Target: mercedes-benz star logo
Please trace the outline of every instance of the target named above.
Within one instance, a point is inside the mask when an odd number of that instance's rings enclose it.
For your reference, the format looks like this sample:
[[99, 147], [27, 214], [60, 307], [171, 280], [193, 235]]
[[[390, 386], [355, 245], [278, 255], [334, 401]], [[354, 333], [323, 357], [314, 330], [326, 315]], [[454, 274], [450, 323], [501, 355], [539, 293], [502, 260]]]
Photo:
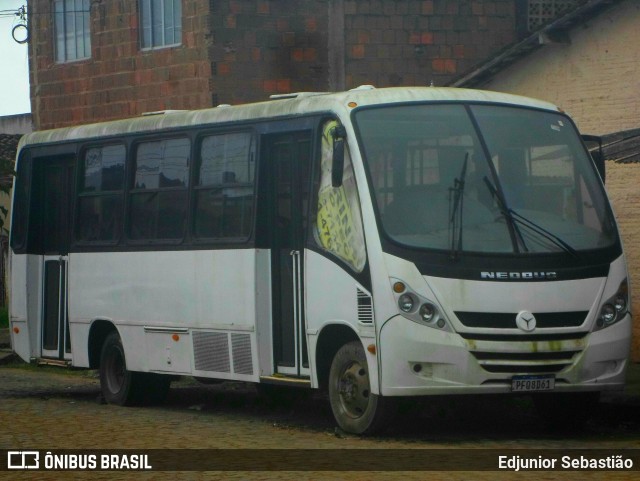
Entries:
[[522, 311], [518, 313], [516, 319], [516, 323], [517, 327], [523, 331], [528, 332], [533, 331], [536, 327], [536, 321], [535, 317], [531, 312], [527, 311]]

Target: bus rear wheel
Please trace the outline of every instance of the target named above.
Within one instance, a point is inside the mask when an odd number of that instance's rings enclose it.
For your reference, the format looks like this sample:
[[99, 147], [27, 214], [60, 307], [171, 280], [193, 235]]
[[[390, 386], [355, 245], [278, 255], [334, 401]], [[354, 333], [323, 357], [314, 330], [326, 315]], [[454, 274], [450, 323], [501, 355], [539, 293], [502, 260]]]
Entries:
[[124, 406], [162, 403], [169, 391], [171, 377], [150, 373], [133, 372], [127, 369], [125, 353], [119, 334], [114, 331], [106, 337], [102, 347], [100, 361], [100, 381], [102, 394], [106, 403]]
[[360, 342], [354, 341], [344, 345], [339, 349], [334, 357], [329, 374], [329, 396], [332, 410], [335, 418], [340, 428], [347, 432], [357, 434], [371, 434], [385, 429], [392, 418], [392, 411], [390, 399], [371, 393], [368, 366], [363, 346]]

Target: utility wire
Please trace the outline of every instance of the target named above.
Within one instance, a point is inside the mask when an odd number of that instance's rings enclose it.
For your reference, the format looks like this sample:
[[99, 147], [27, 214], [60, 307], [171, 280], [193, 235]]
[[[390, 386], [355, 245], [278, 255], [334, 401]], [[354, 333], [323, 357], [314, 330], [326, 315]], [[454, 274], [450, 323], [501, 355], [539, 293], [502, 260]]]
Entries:
[[0, 11], [0, 17], [8, 18], [11, 17], [18, 17], [18, 23], [13, 26], [12, 31], [12, 38], [19, 44], [24, 44], [28, 42], [30, 35], [29, 28], [27, 24], [27, 9], [25, 5], [23, 5], [16, 10], [11, 11], [9, 10], [4, 10]]

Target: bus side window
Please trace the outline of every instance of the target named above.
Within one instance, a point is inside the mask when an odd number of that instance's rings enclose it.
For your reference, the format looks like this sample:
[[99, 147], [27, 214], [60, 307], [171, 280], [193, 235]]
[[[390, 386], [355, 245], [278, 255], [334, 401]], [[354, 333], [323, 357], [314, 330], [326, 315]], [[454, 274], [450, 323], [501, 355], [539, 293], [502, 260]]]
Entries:
[[76, 227], [76, 240], [83, 242], [114, 242], [119, 238], [122, 226], [124, 172], [126, 149], [124, 145], [110, 145], [91, 148], [86, 151], [83, 157], [81, 180], [78, 203], [78, 213]]
[[250, 236], [253, 223], [255, 188], [254, 183], [255, 177], [254, 173], [255, 165], [252, 154], [252, 135], [249, 131], [207, 136], [201, 142], [197, 168], [197, 177], [194, 189], [194, 208], [193, 231], [195, 237], [199, 239], [232, 239], [245, 240]]
[[[30, 187], [31, 178], [30, 173], [30, 155], [25, 151], [20, 156], [18, 161], [15, 185], [14, 190], [12, 221], [10, 236], [10, 244], [15, 253], [23, 252], [26, 248], [28, 222]], [[9, 224], [4, 227], [9, 229]]]
[[134, 187], [130, 193], [130, 237], [135, 240], [152, 240], [156, 239], [177, 240], [183, 238], [187, 208], [187, 193], [190, 153], [190, 140], [184, 137], [141, 143], [136, 148]]
[[341, 187], [332, 187], [332, 180], [333, 138], [330, 132], [337, 126], [337, 121], [332, 120], [325, 123], [322, 129], [322, 134], [320, 168], [320, 178], [318, 183], [315, 238], [317, 242], [321, 247], [335, 255], [358, 272], [362, 271], [366, 262], [366, 252], [358, 193], [348, 148], [345, 152], [343, 175], [343, 181]]

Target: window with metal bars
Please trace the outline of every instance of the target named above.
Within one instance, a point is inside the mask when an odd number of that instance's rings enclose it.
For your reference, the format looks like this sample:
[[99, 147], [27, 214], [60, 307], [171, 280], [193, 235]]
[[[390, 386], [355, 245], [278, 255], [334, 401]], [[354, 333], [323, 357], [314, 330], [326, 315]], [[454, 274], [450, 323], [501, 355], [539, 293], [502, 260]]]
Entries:
[[177, 45], [181, 44], [182, 38], [182, 15], [181, 0], [139, 0], [140, 15], [141, 49], [149, 49]]
[[91, 57], [90, 22], [90, 0], [54, 0], [55, 49], [56, 62], [61, 63], [84, 59]]

